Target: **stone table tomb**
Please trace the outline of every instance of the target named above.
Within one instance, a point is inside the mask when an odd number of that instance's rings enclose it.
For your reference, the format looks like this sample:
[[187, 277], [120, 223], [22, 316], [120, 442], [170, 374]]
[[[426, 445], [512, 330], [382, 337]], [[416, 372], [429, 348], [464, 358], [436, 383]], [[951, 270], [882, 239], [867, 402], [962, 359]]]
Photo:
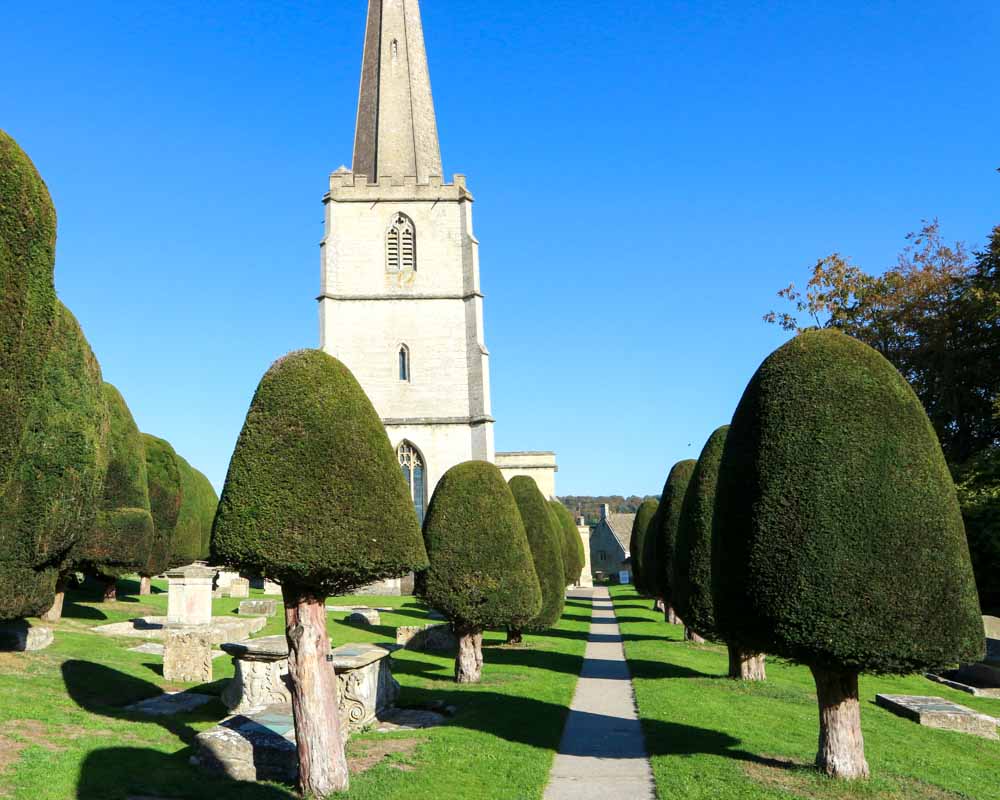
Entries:
[[939, 697], [877, 694], [876, 699], [877, 705], [923, 726], [966, 733], [990, 739], [998, 739], [997, 729], [998, 721], [991, 717]]
[[216, 571], [200, 565], [192, 564], [168, 572], [168, 601], [167, 624], [172, 625], [195, 626], [212, 624], [212, 586]]
[[[338, 705], [346, 734], [362, 730], [373, 724], [380, 714], [391, 708], [399, 695], [400, 687], [391, 674], [391, 650], [371, 644], [347, 644], [331, 650], [330, 662], [338, 677]], [[221, 645], [223, 650], [234, 657], [235, 677], [223, 692], [222, 700], [233, 714], [248, 715], [269, 706], [290, 704], [291, 697], [287, 682], [288, 670], [288, 648], [285, 636], [277, 635]]]

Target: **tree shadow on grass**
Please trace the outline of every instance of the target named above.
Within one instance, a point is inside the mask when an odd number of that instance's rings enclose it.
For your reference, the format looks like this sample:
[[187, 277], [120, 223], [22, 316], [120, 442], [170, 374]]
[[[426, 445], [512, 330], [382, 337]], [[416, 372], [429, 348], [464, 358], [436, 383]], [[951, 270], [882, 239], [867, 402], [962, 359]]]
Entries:
[[[217, 699], [188, 712], [171, 716], [151, 716], [128, 710], [128, 705], [161, 695], [161, 688], [155, 684], [97, 663], [70, 659], [62, 665], [63, 680], [70, 696], [77, 705], [93, 714], [130, 722], [158, 725], [188, 746], [170, 756], [151, 748], [121, 747], [96, 750], [88, 754], [79, 774], [76, 796], [78, 800], [106, 800], [111, 785], [130, 794], [155, 796], [206, 797], [229, 800], [288, 800], [293, 794], [277, 788], [244, 783], [198, 771], [188, 763], [190, 748], [198, 732], [194, 724], [216, 722], [227, 713]], [[218, 694], [218, 681], [190, 690], [199, 694]]]

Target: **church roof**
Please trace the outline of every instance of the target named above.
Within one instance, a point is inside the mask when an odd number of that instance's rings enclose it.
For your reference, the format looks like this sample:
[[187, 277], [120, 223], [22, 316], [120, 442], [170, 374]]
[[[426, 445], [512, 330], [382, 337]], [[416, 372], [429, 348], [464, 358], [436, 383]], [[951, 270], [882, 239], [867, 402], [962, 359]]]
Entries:
[[622, 513], [609, 513], [607, 519], [608, 526], [621, 546], [624, 553], [628, 556], [632, 529], [636, 514]]
[[419, 183], [427, 183], [431, 176], [442, 177], [441, 155], [418, 0], [369, 0], [353, 162], [353, 173], [367, 175], [372, 184], [384, 175], [400, 179], [415, 176]]

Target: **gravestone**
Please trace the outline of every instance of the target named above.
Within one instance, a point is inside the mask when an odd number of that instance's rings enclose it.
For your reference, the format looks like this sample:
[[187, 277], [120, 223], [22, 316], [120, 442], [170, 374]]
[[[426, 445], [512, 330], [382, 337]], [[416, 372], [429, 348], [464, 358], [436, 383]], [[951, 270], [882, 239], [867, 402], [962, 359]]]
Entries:
[[[365, 729], [373, 723], [379, 715], [393, 706], [401, 689], [391, 674], [391, 651], [373, 644], [349, 644], [332, 649], [328, 661], [336, 671], [338, 682], [338, 705], [344, 725], [345, 734]], [[291, 697], [286, 678], [288, 671], [288, 649], [285, 635], [277, 635], [224, 644], [222, 649], [234, 657], [235, 675], [222, 694], [222, 700], [233, 714], [250, 714], [269, 706], [290, 704]]]
[[273, 600], [245, 600], [239, 603], [238, 613], [242, 616], [257, 616], [274, 617], [278, 612], [277, 601]]
[[0, 651], [27, 652], [42, 650], [50, 646], [54, 640], [54, 635], [52, 630], [46, 627], [34, 626], [23, 620], [0, 624]]
[[439, 652], [452, 654], [457, 651], [458, 643], [450, 624], [440, 624], [436, 625], [410, 626], [401, 626], [396, 629], [396, 643], [409, 650], [423, 652]]
[[369, 608], [358, 608], [353, 610], [351, 614], [347, 617], [345, 621], [350, 624], [371, 625], [380, 625], [381, 621], [379, 611]]
[[178, 629], [168, 631], [165, 641], [163, 659], [163, 675], [166, 680], [193, 683], [209, 683], [213, 680], [211, 643], [208, 636], [198, 631]]
[[168, 600], [167, 623], [171, 625], [209, 625], [212, 621], [212, 585], [216, 571], [200, 565], [193, 564], [167, 572]]
[[236, 578], [231, 583], [228, 592], [229, 596], [235, 599], [248, 598], [250, 593], [250, 583], [248, 579], [240, 578]]
[[215, 589], [223, 592], [228, 591], [233, 580], [238, 579], [240, 576], [239, 572], [222, 569], [218, 569], [215, 581]]
[[192, 763], [208, 771], [222, 774], [236, 781], [272, 781], [293, 783], [298, 777], [298, 764], [294, 733], [294, 724], [290, 706], [277, 706], [246, 715], [240, 714], [227, 719], [210, 730], [198, 734], [196, 738], [197, 752], [191, 759]]
[[876, 704], [899, 716], [909, 719], [923, 726], [965, 733], [991, 739], [998, 739], [997, 729], [998, 721], [991, 717], [955, 703], [936, 697], [877, 694]]
[[262, 577], [256, 577], [251, 579], [251, 588], [263, 591], [264, 595], [276, 595], [280, 596], [282, 593], [281, 585]]

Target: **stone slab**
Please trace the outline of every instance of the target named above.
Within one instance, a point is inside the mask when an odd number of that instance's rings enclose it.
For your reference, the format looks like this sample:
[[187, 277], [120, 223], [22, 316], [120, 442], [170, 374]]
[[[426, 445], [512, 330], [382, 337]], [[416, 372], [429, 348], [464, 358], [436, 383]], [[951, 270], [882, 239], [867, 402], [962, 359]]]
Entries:
[[50, 628], [31, 625], [24, 620], [20, 620], [0, 625], [0, 651], [15, 652], [29, 652], [42, 650], [50, 646], [54, 640], [54, 633]]
[[337, 605], [327, 605], [325, 609], [329, 612], [348, 613], [357, 611], [370, 610], [381, 612], [391, 612], [397, 610], [392, 607], [376, 607], [360, 605], [353, 606]]
[[368, 625], [377, 626], [381, 624], [380, 614], [377, 610], [371, 609], [358, 609], [349, 614], [346, 620], [347, 623], [352, 624]]
[[401, 626], [396, 629], [396, 643], [410, 650], [421, 652], [432, 652], [455, 653], [457, 649], [457, 640], [449, 624], [438, 624], [436, 625], [410, 626]]
[[913, 721], [923, 726], [965, 733], [995, 740], [999, 738], [997, 732], [998, 720], [939, 697], [877, 694], [875, 704], [897, 715]]
[[426, 729], [444, 724], [447, 720], [445, 715], [427, 709], [393, 709], [380, 716], [374, 730], [379, 733], [394, 733]]
[[[210, 625], [203, 626], [211, 644], [216, 645], [228, 642], [246, 639], [266, 626], [268, 620], [263, 617], [213, 617]], [[143, 617], [120, 623], [114, 623], [93, 628], [94, 632], [104, 635], [155, 640], [163, 640], [169, 630], [186, 627], [170, 625], [165, 617]]]
[[240, 715], [229, 718], [210, 730], [198, 734], [195, 741], [196, 753], [191, 759], [192, 763], [208, 771], [225, 775], [234, 780], [255, 782], [264, 781], [295, 782], [298, 771], [296, 746], [294, 740], [294, 726], [290, 707], [268, 708], [259, 714]]
[[[1000, 688], [994, 688], [978, 686], [973, 683], [968, 683], [962, 682], [956, 674], [957, 670], [940, 675], [932, 674], [929, 673], [925, 675], [928, 679], [952, 689], [970, 694], [974, 696], [998, 699], [1000, 699]], [[966, 680], [968, 680], [967, 676], [961, 676]]]
[[189, 692], [169, 692], [158, 696], [137, 702], [125, 707], [126, 711], [152, 716], [170, 716], [178, 714], [188, 713], [217, 699], [213, 696]]
[[240, 616], [257, 616], [272, 617], [276, 616], [278, 609], [278, 605], [276, 600], [245, 600], [239, 603], [238, 612]]

